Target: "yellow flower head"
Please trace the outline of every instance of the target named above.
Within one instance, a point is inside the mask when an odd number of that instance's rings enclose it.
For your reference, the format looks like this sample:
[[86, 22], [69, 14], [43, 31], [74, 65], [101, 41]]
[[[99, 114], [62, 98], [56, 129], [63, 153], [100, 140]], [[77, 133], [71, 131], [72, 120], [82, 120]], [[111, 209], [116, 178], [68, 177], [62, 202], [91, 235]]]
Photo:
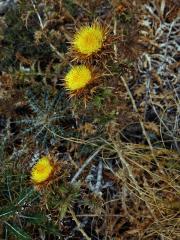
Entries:
[[77, 91], [83, 88], [88, 84], [91, 82], [92, 78], [92, 74], [90, 69], [84, 65], [78, 65], [80, 66], [75, 66], [70, 69], [70, 71], [66, 74], [65, 79], [65, 86], [68, 90], [73, 91]]
[[84, 55], [90, 56], [90, 55], [99, 51], [102, 47], [105, 36], [104, 32], [102, 28], [99, 24], [93, 24], [95, 25], [81, 27], [79, 31], [75, 34], [74, 39], [72, 42], [74, 49], [78, 52]]
[[53, 167], [51, 163], [49, 158], [45, 156], [45, 157], [40, 158], [38, 162], [34, 165], [31, 171], [31, 179], [35, 184], [39, 184], [47, 180], [50, 176], [53, 170]]

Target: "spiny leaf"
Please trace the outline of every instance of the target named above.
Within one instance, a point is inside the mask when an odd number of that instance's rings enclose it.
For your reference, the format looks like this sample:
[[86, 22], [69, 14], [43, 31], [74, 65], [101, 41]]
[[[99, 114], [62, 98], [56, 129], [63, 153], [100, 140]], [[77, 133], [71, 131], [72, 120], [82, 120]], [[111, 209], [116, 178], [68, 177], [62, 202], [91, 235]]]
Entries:
[[35, 193], [36, 193], [33, 188], [29, 187], [29, 188], [24, 189], [20, 194], [17, 200], [17, 204], [19, 205], [23, 205], [25, 201], [32, 199], [32, 195], [33, 197]]
[[61, 203], [59, 209], [60, 219], [63, 219], [66, 214], [68, 208], [70, 204], [70, 202], [66, 201], [61, 201]]
[[0, 209], [0, 219], [3, 218], [11, 216], [14, 214], [15, 214], [16, 210], [17, 212], [17, 207], [13, 206], [8, 206], [10, 207], [7, 207]]
[[55, 236], [60, 236], [60, 235], [59, 231], [58, 226], [57, 226], [52, 223], [48, 223], [48, 225], [47, 223], [44, 229], [48, 234], [51, 234]]
[[20, 240], [29, 240], [33, 239], [28, 235], [30, 234], [28, 234], [22, 229], [18, 226], [14, 224], [10, 224], [9, 222], [5, 222], [5, 223], [8, 227], [8, 228], [13, 235], [16, 236], [17, 239]]
[[45, 224], [47, 220], [47, 218], [44, 214], [40, 213], [32, 213], [34, 214], [30, 214], [23, 216], [25, 215], [21, 215], [22, 219], [23, 218], [27, 221], [33, 224], [42, 225], [40, 224]]

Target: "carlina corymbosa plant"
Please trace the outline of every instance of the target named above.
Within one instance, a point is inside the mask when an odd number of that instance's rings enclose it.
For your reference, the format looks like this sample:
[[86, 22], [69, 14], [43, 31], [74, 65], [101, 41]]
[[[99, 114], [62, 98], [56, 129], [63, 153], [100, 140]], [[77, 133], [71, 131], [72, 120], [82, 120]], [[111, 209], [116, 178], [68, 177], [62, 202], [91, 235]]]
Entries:
[[72, 41], [72, 47], [75, 52], [78, 59], [88, 58], [89, 57], [99, 52], [103, 47], [106, 37], [106, 32], [105, 28], [102, 27], [100, 23], [95, 22], [95, 23], [90, 26], [83, 26], [76, 32]]
[[38, 162], [32, 167], [31, 172], [31, 180], [32, 182], [35, 186], [37, 188], [40, 186], [46, 185], [52, 180], [59, 168], [58, 164], [48, 155], [49, 156], [44, 156], [38, 160]]
[[93, 80], [95, 80], [95, 76], [92, 69], [85, 65], [76, 65], [78, 66], [73, 66], [66, 75], [64, 79], [64, 84], [65, 88], [69, 91], [71, 95], [75, 95], [83, 90], [88, 84], [92, 83]]

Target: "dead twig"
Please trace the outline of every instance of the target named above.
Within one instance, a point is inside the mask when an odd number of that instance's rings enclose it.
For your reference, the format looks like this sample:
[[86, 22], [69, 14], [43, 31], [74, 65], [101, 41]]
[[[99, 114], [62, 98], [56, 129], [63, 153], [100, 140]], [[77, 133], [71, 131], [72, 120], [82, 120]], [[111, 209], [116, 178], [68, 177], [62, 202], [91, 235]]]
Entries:
[[95, 188], [95, 193], [101, 193], [99, 192], [100, 190], [102, 178], [103, 164], [101, 159], [99, 162], [98, 168], [97, 179], [97, 180]]
[[81, 224], [77, 218], [74, 212], [71, 208], [69, 208], [69, 212], [70, 212], [72, 217], [76, 224], [79, 230], [82, 234], [85, 239], [87, 240], [91, 240], [91, 239], [85, 232], [81, 226]]
[[71, 181], [71, 183], [74, 183], [83, 171], [88, 164], [93, 160], [95, 156], [99, 153], [102, 148], [102, 146], [100, 147], [87, 159], [78, 171], [74, 176]]

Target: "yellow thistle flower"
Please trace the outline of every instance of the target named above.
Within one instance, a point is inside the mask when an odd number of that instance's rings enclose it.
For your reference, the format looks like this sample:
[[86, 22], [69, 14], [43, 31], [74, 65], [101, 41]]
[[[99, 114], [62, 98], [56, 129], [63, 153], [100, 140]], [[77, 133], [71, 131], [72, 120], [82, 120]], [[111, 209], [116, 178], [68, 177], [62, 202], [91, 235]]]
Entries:
[[74, 39], [72, 42], [72, 44], [75, 50], [81, 54], [89, 56], [99, 51], [102, 47], [105, 36], [104, 32], [102, 28], [99, 24], [95, 24], [91, 26], [85, 26], [81, 27], [79, 31], [75, 34]]
[[47, 156], [43, 156], [45, 157], [40, 158], [38, 162], [34, 165], [31, 171], [31, 179], [35, 184], [39, 184], [47, 180], [50, 176], [53, 170], [53, 167], [51, 163], [49, 158]]
[[92, 81], [92, 74], [90, 69], [84, 65], [78, 65], [80, 66], [75, 66], [71, 68], [69, 72], [66, 74], [65, 79], [65, 86], [68, 90], [73, 91], [77, 91], [83, 88]]

